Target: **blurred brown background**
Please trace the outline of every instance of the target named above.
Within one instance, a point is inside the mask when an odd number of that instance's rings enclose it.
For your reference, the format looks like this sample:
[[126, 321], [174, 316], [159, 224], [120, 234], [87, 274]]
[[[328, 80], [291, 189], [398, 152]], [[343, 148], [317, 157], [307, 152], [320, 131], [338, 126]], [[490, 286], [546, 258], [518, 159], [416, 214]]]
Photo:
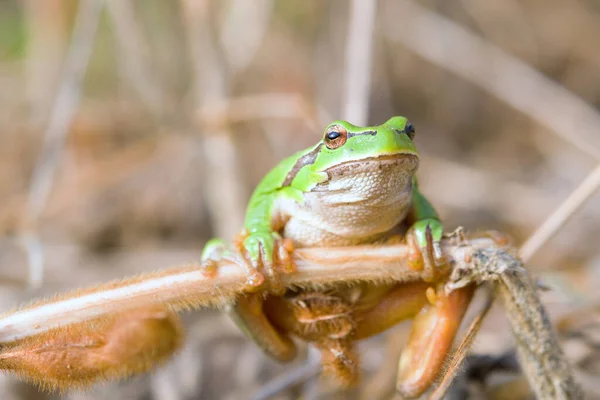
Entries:
[[[460, 224], [470, 230], [497, 229], [513, 235], [517, 244], [523, 243], [600, 162], [600, 2], [594, 0], [410, 1], [336, 1], [230, 0], [226, 1], [2, 0], [0, 4], [0, 241], [0, 309], [8, 309], [32, 298], [197, 259], [204, 242], [214, 235], [230, 238], [241, 227], [245, 204], [254, 186], [280, 159], [316, 142], [330, 119], [344, 118], [359, 124], [380, 124], [393, 115], [406, 115], [415, 124], [422, 161], [420, 175], [422, 189], [438, 209], [449, 231]], [[180, 356], [152, 375], [100, 386], [89, 392], [65, 395], [70, 399], [243, 399], [277, 375], [292, 368], [269, 361], [218, 311], [187, 313], [188, 341]], [[576, 311], [581, 315], [562, 327], [566, 351], [578, 367], [590, 398], [600, 398], [594, 350], [599, 342], [596, 309], [600, 279], [600, 203], [597, 196], [586, 202], [528, 264], [553, 290], [542, 296], [555, 319]], [[402, 347], [402, 328], [366, 343], [362, 355], [371, 398], [385, 398], [393, 386], [396, 360], [389, 357]], [[499, 309], [494, 309], [475, 346], [475, 352], [499, 354], [511, 346], [511, 335]], [[59, 398], [4, 376], [0, 380], [0, 399]], [[517, 398], [514, 377], [473, 389], [473, 398]], [[286, 389], [278, 398], [314, 398], [315, 382]]]

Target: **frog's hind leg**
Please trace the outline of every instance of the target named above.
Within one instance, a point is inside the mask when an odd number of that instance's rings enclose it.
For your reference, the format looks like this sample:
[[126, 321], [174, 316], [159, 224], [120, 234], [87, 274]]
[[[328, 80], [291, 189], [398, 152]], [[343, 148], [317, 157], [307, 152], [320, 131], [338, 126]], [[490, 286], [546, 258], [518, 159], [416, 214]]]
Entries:
[[357, 324], [354, 336], [355, 340], [360, 340], [381, 333], [394, 326], [402, 321], [415, 317], [419, 312], [428, 302], [426, 294], [427, 289], [432, 285], [424, 282], [413, 282], [411, 283], [399, 284], [392, 288], [375, 306], [363, 311], [355, 312], [354, 317]]
[[449, 357], [453, 341], [463, 316], [473, 295], [473, 287], [466, 287], [445, 295], [443, 285], [438, 285], [437, 293], [430, 283], [422, 282], [399, 284], [386, 294], [376, 306], [354, 315], [357, 323], [354, 339], [359, 340], [382, 332], [404, 320], [414, 318], [412, 329], [408, 343], [402, 354], [399, 364], [397, 388], [405, 398], [417, 397], [431, 385], [443, 371], [444, 364]]
[[405, 398], [416, 398], [431, 386], [444, 370], [444, 365], [451, 355], [452, 344], [462, 319], [475, 290], [472, 285], [456, 290], [449, 294], [445, 294], [443, 285], [439, 285], [437, 292], [429, 288], [427, 296], [429, 301], [417, 315], [414, 320], [408, 343], [402, 353], [399, 363], [397, 383], [397, 389]]
[[235, 304], [230, 307], [229, 313], [231, 317], [248, 338], [252, 340], [269, 356], [279, 361], [283, 362], [292, 360], [296, 355], [296, 346], [290, 337], [277, 330], [269, 320], [263, 310], [263, 297], [259, 294], [251, 294], [239, 298]]

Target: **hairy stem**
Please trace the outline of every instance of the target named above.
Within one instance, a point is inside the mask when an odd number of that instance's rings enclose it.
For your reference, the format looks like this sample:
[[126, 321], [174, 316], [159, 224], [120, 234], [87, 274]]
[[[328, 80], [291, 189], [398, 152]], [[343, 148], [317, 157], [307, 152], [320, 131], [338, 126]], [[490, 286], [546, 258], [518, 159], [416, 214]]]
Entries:
[[[225, 306], [244, 291], [246, 278], [240, 265], [242, 261], [236, 257], [221, 260], [215, 278], [203, 275], [198, 264], [172, 268], [61, 295], [53, 299], [36, 302], [29, 306], [6, 314], [0, 318], [0, 343], [5, 343], [42, 333], [60, 326], [77, 323], [111, 314], [152, 304], [164, 305], [175, 311], [190, 308]], [[408, 282], [420, 280], [422, 272], [410, 269], [407, 264], [408, 248], [403, 245], [387, 246], [368, 246], [300, 249], [293, 252], [298, 271], [281, 277], [285, 286], [308, 287], [322, 287], [343, 281], [393, 281]], [[476, 239], [469, 241], [469, 246], [455, 246], [450, 239], [444, 242], [444, 250], [451, 262], [464, 259], [465, 255], [478, 248], [495, 247], [493, 239]]]

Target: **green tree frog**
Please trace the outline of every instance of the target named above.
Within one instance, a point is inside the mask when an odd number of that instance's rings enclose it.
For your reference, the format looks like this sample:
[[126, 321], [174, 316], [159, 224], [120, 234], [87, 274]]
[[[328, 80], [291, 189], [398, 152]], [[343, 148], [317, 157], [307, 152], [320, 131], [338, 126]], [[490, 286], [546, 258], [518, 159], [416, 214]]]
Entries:
[[[431, 371], [411, 372], [415, 362], [431, 370], [440, 369], [461, 317], [470, 295], [468, 290], [447, 297], [440, 291], [438, 270], [445, 262], [440, 246], [443, 226], [435, 210], [419, 190], [415, 176], [419, 163], [419, 154], [414, 144], [415, 128], [406, 118], [397, 116], [378, 126], [360, 127], [339, 119], [330, 124], [317, 144], [284, 160], [264, 177], [249, 200], [243, 231], [236, 241], [238, 248], [247, 259], [245, 270], [249, 290], [267, 287], [267, 292], [240, 298], [232, 309], [232, 314], [243, 331], [271, 356], [284, 362], [295, 356], [295, 346], [289, 335], [312, 342], [322, 351], [324, 367], [346, 382], [356, 381], [358, 374], [357, 357], [351, 346], [354, 341], [383, 331], [403, 319], [415, 318], [414, 332], [419, 332], [406, 349], [400, 364], [399, 388], [407, 395], [418, 393], [423, 385], [435, 379]], [[277, 264], [285, 271], [293, 270], [290, 254], [292, 248], [344, 246], [381, 243], [397, 238], [403, 232], [410, 249], [410, 263], [413, 268], [424, 269], [425, 281], [413, 284], [381, 284], [367, 283], [324, 291], [284, 289], [279, 281]], [[202, 259], [206, 274], [213, 272], [213, 261], [223, 254], [226, 245], [220, 240], [212, 240], [204, 249]], [[418, 390], [410, 389], [412, 381], [419, 382]]]

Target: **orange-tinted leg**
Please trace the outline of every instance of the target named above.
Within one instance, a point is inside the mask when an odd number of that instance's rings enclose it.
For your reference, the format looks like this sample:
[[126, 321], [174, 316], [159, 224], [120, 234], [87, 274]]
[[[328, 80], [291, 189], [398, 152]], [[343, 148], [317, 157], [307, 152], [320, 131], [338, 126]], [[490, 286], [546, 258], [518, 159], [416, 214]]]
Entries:
[[443, 287], [441, 284], [436, 293], [430, 291], [428, 295], [429, 303], [419, 312], [414, 321], [409, 341], [400, 358], [397, 383], [397, 389], [406, 398], [416, 397], [423, 393], [437, 378], [443, 370], [444, 363], [450, 354], [452, 344], [460, 323], [469, 304], [475, 289], [472, 285], [455, 291], [448, 295], [444, 293]]
[[281, 333], [274, 327], [265, 314], [263, 310], [263, 299], [261, 294], [240, 297], [232, 308], [230, 314], [232, 318], [247, 337], [254, 341], [263, 351], [276, 360], [284, 362], [292, 360], [296, 354], [296, 347], [294, 343], [288, 336]]
[[345, 387], [349, 387], [358, 382], [360, 374], [358, 356], [354, 348], [354, 339], [353, 335], [355, 326], [352, 313], [353, 308], [342, 296], [320, 292], [304, 292], [287, 298], [273, 296], [266, 299], [264, 309], [268, 317], [281, 331], [288, 332], [302, 339], [313, 343], [322, 355], [322, 364], [324, 373], [335, 377], [338, 383]]
[[355, 312], [354, 317], [357, 324], [354, 337], [357, 341], [380, 333], [388, 329], [402, 321], [414, 317], [428, 303], [426, 291], [432, 285], [424, 282], [415, 282], [413, 283], [399, 284], [389, 292], [373, 307], [365, 311]]

